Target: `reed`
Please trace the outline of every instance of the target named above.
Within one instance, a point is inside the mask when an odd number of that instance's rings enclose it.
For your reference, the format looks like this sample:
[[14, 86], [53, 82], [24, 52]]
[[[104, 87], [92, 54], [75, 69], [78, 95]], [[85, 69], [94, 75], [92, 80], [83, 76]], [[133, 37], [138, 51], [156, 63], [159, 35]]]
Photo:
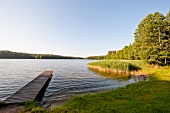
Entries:
[[141, 67], [140, 67], [134, 63], [126, 61], [114, 60], [103, 60], [105, 61], [92, 62], [88, 64], [88, 67], [91, 68], [98, 70], [103, 72], [104, 71], [107, 73], [118, 72], [118, 73], [122, 72], [126, 72], [129, 73], [127, 72], [137, 71], [141, 69]]

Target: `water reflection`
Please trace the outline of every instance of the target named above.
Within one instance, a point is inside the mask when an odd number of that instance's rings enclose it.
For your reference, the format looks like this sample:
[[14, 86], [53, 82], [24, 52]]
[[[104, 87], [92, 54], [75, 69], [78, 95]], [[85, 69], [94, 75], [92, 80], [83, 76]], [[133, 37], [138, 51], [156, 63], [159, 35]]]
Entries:
[[135, 81], [135, 76], [127, 73], [121, 73], [123, 74], [117, 73], [107, 73], [96, 70], [97, 69], [87, 68], [93, 72], [95, 73], [93, 74], [97, 74], [103, 77], [112, 79], [122, 81], [126, 81], [130, 79], [134, 79]]

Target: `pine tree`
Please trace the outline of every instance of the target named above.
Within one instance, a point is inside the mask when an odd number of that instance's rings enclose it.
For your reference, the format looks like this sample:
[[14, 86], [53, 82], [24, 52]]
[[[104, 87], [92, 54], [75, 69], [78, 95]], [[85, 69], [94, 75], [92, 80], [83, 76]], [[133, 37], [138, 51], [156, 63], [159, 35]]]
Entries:
[[162, 60], [166, 58], [168, 58], [168, 48], [169, 44], [167, 44], [169, 39], [168, 39], [166, 35], [165, 35], [168, 30], [167, 28], [167, 24], [168, 24], [166, 20], [164, 15], [163, 15], [158, 12], [153, 13], [155, 14], [150, 14], [145, 18], [142, 20], [138, 26], [138, 27], [135, 32], [135, 43], [137, 47], [138, 45], [138, 50], [140, 58], [143, 59], [153, 61], [158, 63], [162, 63]]

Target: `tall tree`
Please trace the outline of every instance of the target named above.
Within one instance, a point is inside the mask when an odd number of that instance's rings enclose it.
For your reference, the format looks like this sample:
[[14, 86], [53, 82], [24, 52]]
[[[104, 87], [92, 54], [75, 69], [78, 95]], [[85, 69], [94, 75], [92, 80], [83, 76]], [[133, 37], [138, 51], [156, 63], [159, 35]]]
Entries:
[[166, 16], [166, 18], [170, 23], [170, 9]]
[[135, 32], [135, 42], [138, 47], [139, 51], [139, 54], [140, 58], [148, 60], [153, 60], [157, 62], [158, 63], [162, 62], [162, 59], [164, 59], [168, 57], [168, 47], [166, 47], [170, 45], [167, 44], [169, 39], [168, 38], [166, 35], [168, 31], [167, 27], [168, 21], [164, 18], [166, 17], [158, 12], [153, 13], [155, 14], [150, 14], [145, 18], [142, 20], [138, 26], [138, 27]]
[[115, 59], [116, 57], [116, 51], [108, 51], [108, 54], [106, 55], [106, 59]]

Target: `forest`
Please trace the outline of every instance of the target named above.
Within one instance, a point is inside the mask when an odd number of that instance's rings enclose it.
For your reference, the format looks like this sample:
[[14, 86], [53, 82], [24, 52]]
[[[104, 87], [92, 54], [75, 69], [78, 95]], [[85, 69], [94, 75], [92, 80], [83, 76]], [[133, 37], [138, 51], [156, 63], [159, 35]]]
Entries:
[[[137, 29], [135, 30], [134, 35], [134, 41], [133, 43], [126, 46], [122, 49], [117, 51], [108, 51], [108, 54], [104, 57], [99, 57], [102, 59], [114, 59], [133, 60], [145, 60], [149, 62], [151, 64], [166, 65], [170, 64], [170, 11], [169, 11], [166, 16], [158, 12], [156, 12], [153, 14], [148, 14], [139, 24]], [[96, 58], [91, 56], [87, 58]]]
[[90, 56], [85, 59], [96, 60], [100, 60], [105, 59], [106, 56], [104, 55], [100, 56]]
[[14, 52], [7, 50], [4, 50], [0, 51], [0, 59], [84, 59], [80, 57], [65, 56], [58, 55], [48, 54], [34, 54], [24, 53], [18, 52]]

